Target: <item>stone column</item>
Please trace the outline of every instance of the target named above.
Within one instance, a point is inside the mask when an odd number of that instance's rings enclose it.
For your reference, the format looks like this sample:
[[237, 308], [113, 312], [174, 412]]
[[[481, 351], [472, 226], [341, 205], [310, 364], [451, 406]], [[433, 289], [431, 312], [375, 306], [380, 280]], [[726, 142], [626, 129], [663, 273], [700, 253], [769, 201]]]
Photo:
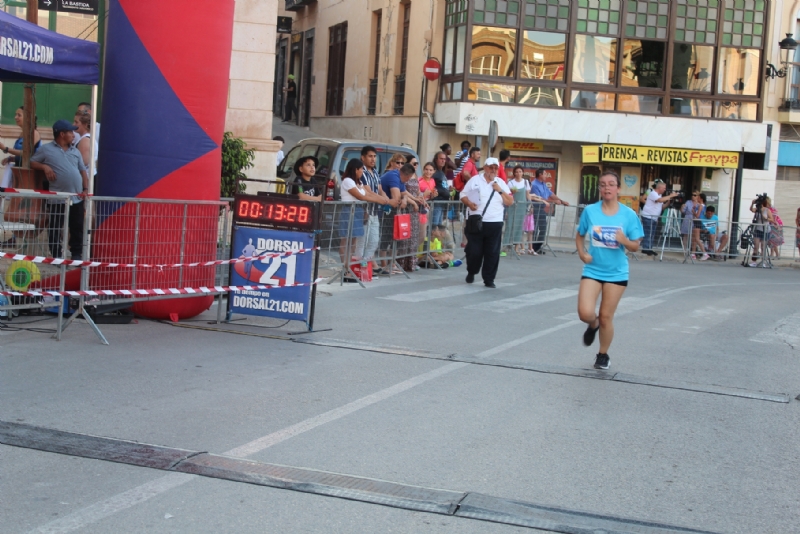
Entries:
[[[247, 170], [246, 174], [251, 178], [275, 179], [276, 159], [280, 144], [271, 140], [273, 115], [272, 109], [274, 80], [277, 13], [277, 2], [260, 0], [236, 0], [235, 9], [228, 106], [225, 129], [244, 139], [248, 147], [255, 149], [254, 167]], [[248, 193], [255, 189], [250, 186]]]

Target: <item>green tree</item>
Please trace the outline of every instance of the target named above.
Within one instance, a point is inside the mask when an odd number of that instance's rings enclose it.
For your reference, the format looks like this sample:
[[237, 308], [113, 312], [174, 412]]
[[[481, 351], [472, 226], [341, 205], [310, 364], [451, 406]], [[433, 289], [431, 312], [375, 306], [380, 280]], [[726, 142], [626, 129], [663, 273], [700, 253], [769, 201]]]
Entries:
[[246, 188], [246, 184], [240, 182], [238, 192], [236, 189], [236, 183], [237, 179], [244, 179], [246, 176], [243, 171], [253, 166], [253, 162], [255, 157], [254, 149], [247, 149], [244, 140], [235, 136], [230, 132], [225, 132], [222, 145], [222, 161], [221, 184], [220, 194], [222, 198], [232, 197], [237, 193], [243, 193]]

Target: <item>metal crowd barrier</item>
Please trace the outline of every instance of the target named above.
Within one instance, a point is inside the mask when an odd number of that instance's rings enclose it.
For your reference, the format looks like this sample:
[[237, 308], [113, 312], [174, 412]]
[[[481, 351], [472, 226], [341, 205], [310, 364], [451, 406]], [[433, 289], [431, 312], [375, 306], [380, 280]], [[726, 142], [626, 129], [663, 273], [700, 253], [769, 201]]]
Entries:
[[[72, 202], [69, 195], [26, 193], [0, 193], [0, 252], [13, 255], [52, 257], [51, 250], [68, 250], [69, 236], [68, 226]], [[0, 261], [0, 290], [21, 292], [31, 288], [37, 291], [64, 291], [66, 266], [46, 263], [37, 263], [27, 260], [2, 257]], [[25, 310], [49, 310], [57, 315], [59, 336], [63, 321], [63, 297], [0, 296], [0, 318], [11, 319]]]

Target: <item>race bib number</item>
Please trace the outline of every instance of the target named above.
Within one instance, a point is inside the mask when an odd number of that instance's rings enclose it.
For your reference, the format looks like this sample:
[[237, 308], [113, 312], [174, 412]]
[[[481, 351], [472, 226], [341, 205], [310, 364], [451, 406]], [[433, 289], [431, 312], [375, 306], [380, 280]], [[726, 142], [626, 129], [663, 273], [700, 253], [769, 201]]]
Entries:
[[593, 226], [591, 232], [592, 247], [615, 249], [619, 248], [619, 244], [616, 239], [616, 232], [621, 229], [621, 227], [615, 226]]

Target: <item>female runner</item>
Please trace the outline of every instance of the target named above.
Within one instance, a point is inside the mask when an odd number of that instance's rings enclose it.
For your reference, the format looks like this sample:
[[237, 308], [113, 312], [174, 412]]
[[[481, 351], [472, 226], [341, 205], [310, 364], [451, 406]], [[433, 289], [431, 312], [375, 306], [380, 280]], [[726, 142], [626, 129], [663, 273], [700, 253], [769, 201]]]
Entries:
[[[583, 337], [583, 344], [591, 347], [598, 329], [600, 333], [600, 349], [594, 364], [595, 369], [608, 369], [610, 359], [607, 353], [613, 338], [613, 316], [628, 283], [629, 268], [626, 251], [635, 252], [639, 249], [640, 241], [644, 234], [640, 220], [634, 211], [618, 202], [620, 179], [616, 173], [606, 170], [599, 179], [600, 202], [584, 207], [576, 237], [576, 246], [584, 266], [579, 288], [578, 301], [578, 317], [588, 325]], [[590, 234], [589, 252], [585, 252], [584, 243], [586, 234]], [[599, 316], [595, 311], [598, 297], [601, 297]]]

